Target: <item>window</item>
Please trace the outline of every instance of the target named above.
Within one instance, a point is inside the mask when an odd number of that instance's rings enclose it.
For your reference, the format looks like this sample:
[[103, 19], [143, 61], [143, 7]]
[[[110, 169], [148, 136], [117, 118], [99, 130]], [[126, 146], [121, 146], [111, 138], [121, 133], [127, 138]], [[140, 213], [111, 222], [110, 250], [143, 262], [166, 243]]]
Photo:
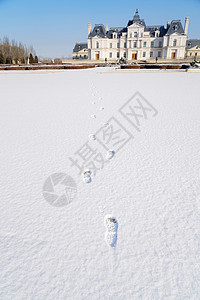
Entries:
[[199, 53], [195, 53], [195, 56], [199, 55], [197, 54]]
[[137, 46], [137, 42], [134, 42], [134, 48], [138, 47]]
[[118, 42], [117, 44], [117, 48], [120, 48], [120, 43]]
[[112, 43], [110, 43], [110, 48], [112, 48]]
[[132, 38], [132, 33], [130, 33], [130, 38]]
[[145, 48], [147, 44], [145, 41], [143, 45]]
[[137, 37], [138, 36], [136, 31], [135, 33], [134, 31], [134, 37]]
[[143, 52], [143, 57], [146, 57], [146, 52]]
[[110, 52], [109, 57], [112, 58], [112, 52]]
[[177, 42], [176, 38], [173, 42], [173, 43], [174, 48], [177, 44]]
[[96, 43], [96, 48], [99, 48], [99, 42]]
[[127, 48], [127, 43], [125, 42], [124, 44], [124, 48]]
[[126, 58], [126, 52], [124, 52], [124, 58]]
[[162, 41], [159, 41], [159, 48], [163, 47], [162, 46]]
[[117, 53], [117, 58], [121, 57], [120, 56], [120, 53], [118, 51]]
[[152, 41], [151, 44], [151, 48], [154, 48], [154, 41]]
[[161, 57], [161, 51], [158, 51], [158, 57]]
[[129, 48], [131, 48], [131, 41], [129, 41]]
[[159, 37], [159, 32], [157, 32], [156, 35], [156, 37]]
[[150, 57], [153, 57], [153, 52], [150, 52]]

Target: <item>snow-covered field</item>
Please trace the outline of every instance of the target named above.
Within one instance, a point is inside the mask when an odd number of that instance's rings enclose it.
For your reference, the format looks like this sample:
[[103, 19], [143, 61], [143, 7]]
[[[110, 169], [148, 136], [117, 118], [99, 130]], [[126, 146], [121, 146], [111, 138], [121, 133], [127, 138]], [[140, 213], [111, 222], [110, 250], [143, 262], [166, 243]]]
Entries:
[[[0, 77], [0, 197], [1, 202], [0, 219], [0, 299], [82, 299], [86, 300], [105, 299], [135, 300], [170, 299], [200, 299], [200, 84], [200, 73], [190, 73], [179, 71], [125, 71], [99, 68], [90, 70], [39, 72], [1, 72]], [[75, 185], [54, 184], [55, 191], [43, 192], [49, 189], [49, 175], [63, 173], [71, 177]], [[110, 213], [116, 221], [110, 231], [103, 218]], [[83, 166], [92, 172], [90, 181], [79, 173]], [[56, 195], [72, 192], [60, 201]], [[66, 205], [66, 199], [71, 200], [70, 204]]]

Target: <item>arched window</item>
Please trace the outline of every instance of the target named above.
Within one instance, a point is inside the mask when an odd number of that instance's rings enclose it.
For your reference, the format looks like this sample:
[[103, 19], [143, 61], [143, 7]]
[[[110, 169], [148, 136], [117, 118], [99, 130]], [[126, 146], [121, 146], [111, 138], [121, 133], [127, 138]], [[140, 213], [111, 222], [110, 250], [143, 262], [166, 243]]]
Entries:
[[173, 42], [173, 43], [174, 48], [177, 44], [177, 42], [176, 38]]

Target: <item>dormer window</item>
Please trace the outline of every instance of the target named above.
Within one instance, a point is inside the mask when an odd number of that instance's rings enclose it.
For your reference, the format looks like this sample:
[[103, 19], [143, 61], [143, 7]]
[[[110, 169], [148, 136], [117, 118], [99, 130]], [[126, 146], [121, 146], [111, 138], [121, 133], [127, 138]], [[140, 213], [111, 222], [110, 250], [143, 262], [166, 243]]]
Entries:
[[178, 28], [178, 26], [176, 25], [175, 26], [174, 24], [173, 29], [175, 32]]
[[138, 36], [137, 32], [134, 32], [134, 37], [137, 37]]

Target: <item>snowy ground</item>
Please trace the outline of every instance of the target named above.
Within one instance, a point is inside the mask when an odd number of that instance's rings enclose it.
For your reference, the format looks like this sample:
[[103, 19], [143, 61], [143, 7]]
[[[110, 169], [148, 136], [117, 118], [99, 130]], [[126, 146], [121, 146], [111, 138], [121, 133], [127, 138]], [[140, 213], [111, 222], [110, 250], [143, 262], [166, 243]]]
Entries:
[[[148, 300], [157, 299], [200, 299], [200, 95], [200, 73], [190, 73], [179, 71], [124, 71], [100, 68], [98, 69], [71, 71], [1, 72], [0, 77], [0, 190], [1, 200], [0, 223], [0, 299], [92, 299]], [[49, 176], [55, 173], [64, 173], [72, 177], [77, 186], [77, 195], [69, 205], [58, 207], [50, 205], [43, 194], [43, 186]], [[97, 151], [91, 155], [88, 162], [95, 164], [98, 169], [95, 177], [93, 168], [90, 183], [85, 183], [76, 166], [71, 166], [70, 157], [82, 165], [79, 151], [86, 145]], [[108, 214], [114, 215], [118, 223], [118, 230], [116, 247], [110, 247], [105, 240], [106, 229], [103, 218]], [[135, 104], [134, 112], [140, 115], [134, 118], [133, 113], [126, 116], [119, 112], [125, 109], [131, 110], [131, 102], [126, 104], [128, 100], [135, 101], [137, 97], [131, 98], [137, 91], [149, 102], [142, 102], [146, 110]], [[112, 159], [106, 160], [107, 148], [116, 152]], [[109, 125], [102, 128], [109, 119]], [[109, 128], [115, 130], [109, 135]], [[96, 135], [96, 141], [91, 134]]]

